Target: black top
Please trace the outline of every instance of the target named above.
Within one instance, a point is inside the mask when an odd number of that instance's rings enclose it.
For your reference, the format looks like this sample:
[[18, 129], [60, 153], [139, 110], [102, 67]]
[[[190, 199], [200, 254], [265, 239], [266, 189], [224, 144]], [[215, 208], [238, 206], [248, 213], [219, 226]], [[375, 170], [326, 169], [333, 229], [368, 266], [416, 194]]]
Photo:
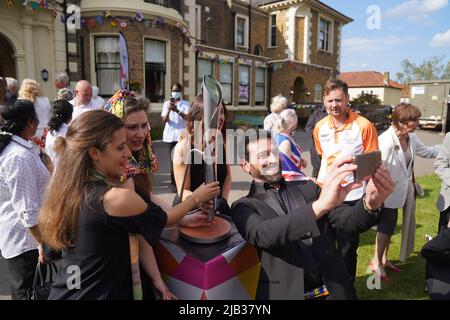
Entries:
[[[104, 193], [108, 190], [108, 186], [101, 182], [89, 182], [84, 197], [82, 201], [78, 218], [78, 227], [73, 247], [63, 251], [62, 264], [48, 299], [80, 299], [93, 300], [102, 299], [114, 300], [133, 299], [129, 242], [129, 233], [141, 233], [151, 246], [156, 244], [167, 221], [167, 215], [160, 207], [150, 202], [147, 209], [144, 213], [130, 217], [114, 217], [107, 214], [104, 210], [102, 202]], [[80, 284], [79, 289], [68, 289], [68, 284], [76, 284], [77, 269], [80, 271]]]
[[421, 251], [422, 256], [431, 262], [445, 266], [450, 267], [450, 228], [447, 228], [439, 233], [439, 235], [435, 237], [424, 245]]
[[[196, 190], [201, 184], [205, 182], [205, 163], [202, 156], [197, 153], [192, 152], [190, 168], [190, 191]], [[223, 145], [222, 153], [219, 152], [218, 156], [218, 160], [216, 176], [219, 183], [221, 194], [222, 195], [223, 186], [228, 173], [227, 169], [225, 148]]]
[[313, 134], [315, 126], [317, 123], [328, 115], [325, 106], [319, 106], [319, 108], [312, 113], [308, 119], [307, 123], [305, 126], [305, 132], [310, 135], [312, 139], [312, 143], [310, 149], [310, 154], [311, 162], [313, 167], [313, 171], [312, 176], [317, 177], [320, 167], [320, 163], [321, 161], [315, 147], [314, 139]]

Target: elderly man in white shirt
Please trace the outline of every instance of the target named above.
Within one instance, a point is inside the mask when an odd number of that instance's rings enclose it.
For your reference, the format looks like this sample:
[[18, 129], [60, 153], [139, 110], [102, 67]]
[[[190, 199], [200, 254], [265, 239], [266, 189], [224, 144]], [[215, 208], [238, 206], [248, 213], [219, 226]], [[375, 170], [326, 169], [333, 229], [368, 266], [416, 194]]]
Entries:
[[176, 191], [175, 181], [173, 173], [172, 151], [178, 141], [180, 135], [186, 127], [187, 114], [189, 113], [191, 107], [188, 101], [182, 99], [183, 86], [179, 83], [174, 83], [172, 87], [171, 98], [164, 103], [161, 115], [162, 119], [165, 124], [163, 135], [163, 141], [169, 144], [171, 175], [171, 180], [172, 190]]
[[92, 86], [87, 80], [82, 80], [77, 83], [74, 91], [75, 95], [74, 99], [69, 102], [73, 105], [72, 121], [78, 117], [81, 114], [85, 112], [102, 108], [96, 103], [92, 99]]

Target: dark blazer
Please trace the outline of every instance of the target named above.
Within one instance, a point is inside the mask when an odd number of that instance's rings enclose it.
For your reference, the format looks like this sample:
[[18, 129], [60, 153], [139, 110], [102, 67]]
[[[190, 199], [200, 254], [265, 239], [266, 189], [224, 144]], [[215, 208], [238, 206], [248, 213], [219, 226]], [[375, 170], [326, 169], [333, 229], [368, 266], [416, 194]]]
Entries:
[[427, 260], [426, 267], [426, 283], [431, 299], [440, 300], [450, 300], [450, 229], [445, 229], [437, 236], [425, 244], [421, 252], [422, 256]]
[[310, 149], [310, 155], [311, 163], [313, 170], [312, 176], [317, 177], [320, 168], [321, 162], [320, 158], [315, 147], [314, 138], [313, 134], [315, 125], [322, 119], [328, 115], [328, 114], [324, 106], [319, 106], [309, 117], [304, 129], [307, 134], [311, 137], [312, 143]]
[[264, 189], [258, 188], [252, 183], [249, 194], [234, 203], [231, 212], [232, 218], [238, 230], [244, 238], [258, 249], [261, 262], [261, 269], [256, 297], [258, 299], [304, 299], [304, 293], [302, 261], [298, 244], [299, 240], [312, 238], [313, 242], [312, 248], [319, 263], [321, 272], [332, 299], [356, 299], [356, 293], [352, 284], [344, 263], [336, 250], [332, 227], [337, 227], [348, 232], [365, 232], [378, 221], [379, 215], [365, 211], [361, 200], [354, 205], [342, 204], [317, 221], [311, 205], [318, 198], [320, 190], [312, 181], [301, 181], [293, 183], [288, 183], [286, 187], [287, 197], [294, 203], [289, 210], [289, 214], [285, 214], [277, 202], [266, 196]]

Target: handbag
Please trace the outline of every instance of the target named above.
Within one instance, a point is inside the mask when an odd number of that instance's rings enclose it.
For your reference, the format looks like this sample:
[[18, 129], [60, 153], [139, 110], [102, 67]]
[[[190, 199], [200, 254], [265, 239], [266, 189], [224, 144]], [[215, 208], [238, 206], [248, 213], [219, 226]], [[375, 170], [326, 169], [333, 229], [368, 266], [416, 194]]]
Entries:
[[42, 264], [38, 261], [36, 268], [33, 284], [31, 300], [47, 300], [49, 296], [51, 288], [55, 280], [57, 269], [55, 262], [47, 262]]

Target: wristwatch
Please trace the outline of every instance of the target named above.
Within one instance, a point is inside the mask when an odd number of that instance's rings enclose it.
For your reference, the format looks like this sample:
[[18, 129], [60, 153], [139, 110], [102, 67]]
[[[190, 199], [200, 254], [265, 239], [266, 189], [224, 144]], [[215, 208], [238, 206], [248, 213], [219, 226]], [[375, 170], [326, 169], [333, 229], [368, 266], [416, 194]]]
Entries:
[[362, 198], [364, 210], [369, 213], [372, 214], [377, 214], [381, 213], [384, 208], [384, 203], [381, 204], [377, 209], [373, 210], [371, 210], [367, 208], [365, 200], [366, 200], [366, 194], [364, 194], [363, 198]]

